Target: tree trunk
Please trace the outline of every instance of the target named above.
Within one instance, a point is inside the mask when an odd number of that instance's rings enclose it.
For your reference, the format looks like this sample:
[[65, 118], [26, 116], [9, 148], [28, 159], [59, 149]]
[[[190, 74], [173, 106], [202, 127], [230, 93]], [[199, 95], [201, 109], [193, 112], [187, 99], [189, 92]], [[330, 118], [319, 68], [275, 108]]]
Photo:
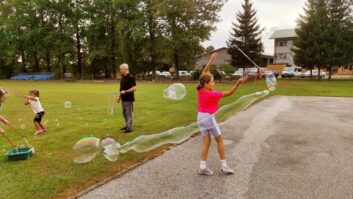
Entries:
[[111, 33], [112, 40], [111, 47], [111, 66], [113, 74], [114, 80], [116, 77], [116, 55], [117, 57], [116, 48], [116, 40], [115, 36], [116, 38], [115, 29], [115, 22], [116, 21], [112, 20]]
[[35, 51], [33, 55], [34, 56], [33, 71], [34, 72], [40, 72], [39, 63], [39, 59], [37, 53], [37, 51]]
[[75, 28], [76, 28], [76, 45], [77, 61], [77, 71], [79, 79], [83, 78], [82, 77], [82, 61], [81, 48], [81, 44], [80, 39], [81, 41], [80, 34], [78, 25], [78, 21]]
[[318, 80], [321, 80], [321, 73], [320, 75], [321, 71], [321, 67], [319, 65], [318, 70]]
[[46, 63], [48, 72], [51, 72], [51, 55], [50, 50], [47, 50], [46, 53]]
[[313, 78], [312, 73], [312, 68], [310, 68], [310, 80], [314, 79]]
[[332, 76], [332, 66], [329, 66], [329, 80], [331, 80]]
[[[148, 27], [149, 31], [150, 49], [151, 47], [150, 51], [151, 63], [153, 71], [152, 72], [153, 79], [156, 79], [156, 55], [155, 50], [156, 52], [155, 43], [155, 33], [154, 29], [153, 24], [154, 23], [152, 10], [149, 10], [148, 13], [149, 17], [148, 18]], [[149, 9], [151, 9], [151, 5], [150, 4]]]
[[22, 61], [21, 65], [22, 69], [22, 72], [25, 72], [23, 73], [27, 72], [26, 65], [25, 53], [23, 49], [21, 49], [21, 55]]
[[178, 52], [175, 48], [174, 53], [174, 58], [175, 72], [175, 78], [178, 79], [179, 79], [179, 57]]

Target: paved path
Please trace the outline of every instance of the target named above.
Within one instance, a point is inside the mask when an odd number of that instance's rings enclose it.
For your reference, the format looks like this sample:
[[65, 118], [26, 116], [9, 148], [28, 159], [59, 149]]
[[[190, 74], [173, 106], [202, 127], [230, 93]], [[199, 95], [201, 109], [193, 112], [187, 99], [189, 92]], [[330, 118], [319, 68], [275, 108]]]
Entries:
[[289, 198], [330, 198], [334, 199], [341, 198], [353, 199], [353, 98], [301, 97], [294, 97], [276, 96], [268, 99], [228, 119], [221, 128], [227, 144], [226, 148], [228, 163], [235, 171], [234, 175], [224, 176], [220, 171], [219, 158], [213, 141], [209, 156], [209, 165], [216, 173], [212, 176], [198, 176], [197, 171], [199, 164], [199, 155], [201, 147], [201, 140], [200, 136], [174, 148], [163, 155], [131, 171], [119, 178], [86, 194], [82, 198], [86, 199], [131, 198], [249, 198]]

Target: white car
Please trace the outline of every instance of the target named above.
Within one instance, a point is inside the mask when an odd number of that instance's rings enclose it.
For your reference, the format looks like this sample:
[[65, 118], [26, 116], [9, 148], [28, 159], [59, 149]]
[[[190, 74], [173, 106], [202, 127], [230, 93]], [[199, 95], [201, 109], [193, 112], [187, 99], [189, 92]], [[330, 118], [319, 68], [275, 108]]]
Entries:
[[191, 75], [188, 71], [184, 71], [183, 70], [179, 71], [179, 76], [182, 77], [190, 77]]
[[296, 77], [301, 77], [302, 75], [302, 68], [300, 67], [285, 67], [281, 74], [281, 77], [284, 78], [289, 77], [287, 78]]
[[239, 78], [244, 76], [244, 72], [243, 68], [240, 68], [232, 74], [232, 77], [239, 77]]
[[[161, 76], [161, 72], [157, 70], [156, 72], [156, 76]], [[149, 75], [153, 75], [153, 71], [151, 71], [150, 70]]]
[[[306, 72], [302, 74], [302, 77], [310, 77], [310, 70], [306, 71]], [[312, 70], [312, 76], [314, 77], [318, 77], [318, 70]], [[320, 71], [320, 75], [322, 78], [326, 77], [326, 73], [322, 71]]]
[[160, 76], [163, 77], [167, 78], [171, 77], [171, 76], [170, 72], [166, 71], [163, 71]]

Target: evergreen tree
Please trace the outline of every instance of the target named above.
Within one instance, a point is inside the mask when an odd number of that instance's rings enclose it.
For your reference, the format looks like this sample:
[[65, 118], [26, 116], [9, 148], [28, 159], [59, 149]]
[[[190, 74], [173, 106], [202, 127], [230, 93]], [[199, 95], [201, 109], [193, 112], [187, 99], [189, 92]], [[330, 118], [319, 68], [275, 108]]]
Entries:
[[[327, 66], [329, 60], [330, 50], [330, 46], [328, 41], [330, 37], [330, 32], [328, 28], [329, 21], [327, 4], [326, 0], [310, 0], [306, 3], [305, 14], [300, 17], [296, 31], [298, 38], [294, 42], [295, 62], [299, 64], [309, 68], [311, 71], [314, 67], [318, 67], [318, 74], [322, 73], [321, 72], [321, 68]], [[320, 79], [322, 75], [318, 75], [318, 79]]]
[[328, 3], [329, 15], [329, 22], [328, 26], [329, 36], [327, 40], [329, 46], [327, 67], [329, 71], [329, 79], [331, 79], [332, 71], [332, 67], [341, 67], [349, 64], [350, 60], [351, 53], [352, 43], [350, 39], [350, 33], [349, 29], [351, 28], [351, 21], [350, 17], [351, 11], [349, 7], [349, 0], [332, 0]]
[[243, 67], [244, 69], [253, 65], [236, 47], [237, 46], [246, 54], [253, 60], [256, 62], [260, 61], [261, 54], [263, 51], [263, 44], [261, 41], [261, 34], [263, 31], [258, 23], [256, 16], [256, 12], [253, 6], [253, 2], [250, 0], [245, 0], [242, 4], [243, 12], [238, 12], [236, 16], [236, 20], [233, 24], [232, 32], [227, 44], [229, 48], [228, 52], [231, 56], [232, 60], [231, 64], [236, 67]]

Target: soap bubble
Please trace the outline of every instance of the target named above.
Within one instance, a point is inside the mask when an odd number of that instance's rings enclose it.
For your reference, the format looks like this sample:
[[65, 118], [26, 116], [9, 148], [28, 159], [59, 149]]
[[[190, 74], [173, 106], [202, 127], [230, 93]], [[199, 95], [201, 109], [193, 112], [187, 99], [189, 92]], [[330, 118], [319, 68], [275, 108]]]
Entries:
[[58, 123], [57, 122], [56, 127], [60, 127], [60, 123]]
[[100, 139], [96, 137], [88, 137], [80, 139], [74, 146], [73, 149], [73, 153], [74, 157], [73, 160], [75, 163], [82, 164], [87, 163], [93, 160], [99, 153], [99, 151]]
[[132, 150], [140, 153], [149, 151], [157, 148], [163, 145], [168, 144], [178, 144], [183, 142], [190, 138], [193, 135], [201, 130], [206, 130], [215, 127], [212, 123], [214, 119], [213, 117], [219, 116], [223, 116], [229, 114], [233, 114], [239, 111], [246, 110], [250, 106], [260, 99], [268, 95], [270, 91], [266, 90], [265, 91], [253, 93], [254, 94], [245, 95], [241, 97], [234, 102], [227, 105], [221, 107], [216, 113], [212, 115], [208, 118], [207, 117], [203, 120], [196, 122], [184, 127], [180, 127], [174, 128], [164, 132], [155, 134], [147, 135], [142, 135], [137, 137], [131, 141], [127, 142], [120, 147], [119, 150], [120, 153], [125, 153]]
[[101, 146], [103, 147], [104, 151], [104, 157], [108, 160], [112, 162], [117, 161], [119, 157], [119, 152], [120, 144], [116, 142], [113, 138], [107, 137], [108, 138], [103, 138], [101, 142]]
[[72, 107], [72, 102], [70, 101], [65, 101], [64, 104], [64, 108], [69, 109]]
[[168, 99], [176, 100], [180, 100], [184, 98], [186, 94], [186, 89], [184, 85], [180, 83], [176, 83], [169, 86], [169, 87], [165, 89], [163, 93], [163, 97], [167, 98]]
[[20, 125], [20, 127], [23, 131], [24, 130], [26, 129], [26, 126], [27, 125], [24, 124]]
[[266, 71], [265, 74], [266, 78], [266, 82], [267, 86], [270, 91], [274, 91], [276, 89], [275, 85], [276, 87], [277, 82], [276, 78], [273, 72], [274, 71]]

